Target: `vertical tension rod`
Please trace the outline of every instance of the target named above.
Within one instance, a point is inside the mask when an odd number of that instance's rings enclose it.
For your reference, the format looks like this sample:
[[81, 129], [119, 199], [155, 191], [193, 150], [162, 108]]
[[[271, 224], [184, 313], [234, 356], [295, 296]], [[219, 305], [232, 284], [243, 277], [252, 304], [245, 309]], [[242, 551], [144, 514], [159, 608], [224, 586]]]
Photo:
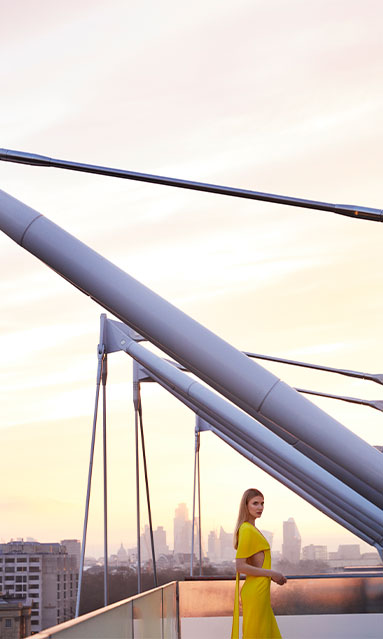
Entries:
[[98, 347], [98, 361], [96, 381], [96, 387], [92, 433], [90, 452], [90, 457], [88, 475], [87, 490], [85, 508], [81, 553], [79, 572], [79, 579], [77, 593], [75, 617], [79, 616], [80, 603], [81, 599], [82, 584], [85, 555], [86, 542], [90, 500], [92, 476], [94, 456], [96, 429], [98, 411], [99, 395], [103, 363], [104, 351], [104, 347], [101, 343]]

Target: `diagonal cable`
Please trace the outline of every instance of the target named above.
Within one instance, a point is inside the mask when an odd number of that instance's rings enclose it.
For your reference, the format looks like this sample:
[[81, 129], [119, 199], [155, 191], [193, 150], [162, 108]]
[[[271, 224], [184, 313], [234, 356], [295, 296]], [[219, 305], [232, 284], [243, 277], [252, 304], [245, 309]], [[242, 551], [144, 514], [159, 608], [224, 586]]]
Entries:
[[357, 371], [313, 364], [299, 361], [276, 357], [255, 353], [243, 351], [249, 358], [259, 359], [301, 367], [303, 367], [332, 373], [336, 373], [345, 376], [367, 380], [383, 385], [383, 374], [376, 374]]
[[308, 394], [347, 402], [356, 404], [369, 406], [379, 411], [383, 412], [383, 400], [373, 400], [363, 399], [333, 394], [320, 392], [306, 389], [299, 388], [295, 388], [296, 391], [303, 394]]
[[143, 425], [142, 408], [141, 395], [139, 391], [138, 413], [141, 437], [141, 443], [143, 460], [146, 491], [148, 514], [150, 532], [151, 548], [153, 564], [153, 568], [155, 587], [159, 586], [158, 585], [155, 552], [153, 534], [153, 530], [151, 510], [150, 500], [149, 485], [146, 456], [144, 434]]

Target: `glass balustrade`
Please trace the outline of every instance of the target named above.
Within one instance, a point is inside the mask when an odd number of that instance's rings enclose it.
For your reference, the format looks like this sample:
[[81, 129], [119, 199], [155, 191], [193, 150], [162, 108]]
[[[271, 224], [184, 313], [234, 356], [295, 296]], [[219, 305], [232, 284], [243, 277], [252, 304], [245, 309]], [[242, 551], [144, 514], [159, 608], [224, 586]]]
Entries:
[[[182, 639], [220, 639], [230, 635], [235, 583], [233, 579], [196, 579], [171, 583], [100, 609], [36, 634], [33, 639], [129, 639]], [[383, 573], [365, 575], [353, 574], [296, 576], [289, 578], [287, 584], [281, 587], [271, 583], [271, 601], [284, 639], [317, 638], [345, 639], [380, 638], [383, 625]]]

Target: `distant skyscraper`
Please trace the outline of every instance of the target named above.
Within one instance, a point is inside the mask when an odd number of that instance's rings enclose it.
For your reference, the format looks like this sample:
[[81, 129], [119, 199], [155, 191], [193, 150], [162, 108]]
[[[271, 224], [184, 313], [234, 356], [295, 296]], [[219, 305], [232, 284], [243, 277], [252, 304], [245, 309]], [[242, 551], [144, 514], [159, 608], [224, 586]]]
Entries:
[[219, 542], [220, 548], [220, 557], [222, 561], [229, 561], [234, 559], [235, 555], [235, 551], [233, 545], [233, 534], [225, 532], [221, 525], [220, 530]]
[[216, 562], [233, 560], [235, 556], [235, 551], [233, 545], [233, 534], [225, 532], [221, 525], [219, 536], [218, 536], [216, 531], [210, 531], [208, 538], [208, 556], [211, 561]]
[[149, 526], [145, 525], [144, 532], [140, 535], [141, 553], [141, 561], [147, 561], [152, 558], [151, 544], [150, 535], [150, 531]]
[[191, 544], [192, 522], [188, 518], [188, 510], [185, 503], [180, 503], [175, 511], [174, 524], [174, 553], [190, 553], [191, 548]]
[[[158, 526], [156, 530], [153, 531], [153, 537], [156, 559], [161, 555], [165, 555], [169, 554], [169, 548], [166, 542], [166, 532], [162, 526]], [[148, 561], [146, 560], [152, 559], [152, 555], [150, 533], [150, 529], [148, 525], [145, 525], [144, 531], [140, 538], [141, 540], [141, 557], [143, 561]]]
[[216, 531], [210, 531], [209, 535], [208, 536], [208, 556], [210, 560], [210, 561], [215, 562], [219, 560], [220, 556], [220, 551], [219, 540]]
[[166, 542], [166, 530], [162, 526], [158, 526], [156, 530], [155, 530], [153, 534], [154, 538], [155, 551], [157, 556], [164, 555], [169, 555], [169, 548]]
[[298, 530], [293, 518], [289, 518], [288, 521], [283, 522], [283, 536], [282, 553], [282, 557], [292, 563], [298, 563], [300, 559], [301, 545], [301, 537]]

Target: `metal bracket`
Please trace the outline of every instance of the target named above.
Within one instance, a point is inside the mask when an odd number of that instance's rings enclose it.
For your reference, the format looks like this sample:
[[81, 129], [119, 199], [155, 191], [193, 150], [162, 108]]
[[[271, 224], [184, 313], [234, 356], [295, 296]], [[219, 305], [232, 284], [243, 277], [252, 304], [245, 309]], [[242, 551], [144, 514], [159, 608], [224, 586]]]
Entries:
[[206, 431], [210, 431], [211, 429], [211, 425], [207, 421], [197, 414], [196, 413], [195, 430], [196, 433]]
[[[111, 353], [123, 350], [127, 340], [132, 340], [136, 342], [145, 341], [145, 338], [125, 324], [119, 321], [107, 319], [106, 314], [101, 314], [101, 323], [103, 339], [103, 344], [105, 349], [105, 353]], [[124, 341], [124, 335], [127, 337], [126, 341]], [[118, 328], [118, 331], [114, 330]]]

